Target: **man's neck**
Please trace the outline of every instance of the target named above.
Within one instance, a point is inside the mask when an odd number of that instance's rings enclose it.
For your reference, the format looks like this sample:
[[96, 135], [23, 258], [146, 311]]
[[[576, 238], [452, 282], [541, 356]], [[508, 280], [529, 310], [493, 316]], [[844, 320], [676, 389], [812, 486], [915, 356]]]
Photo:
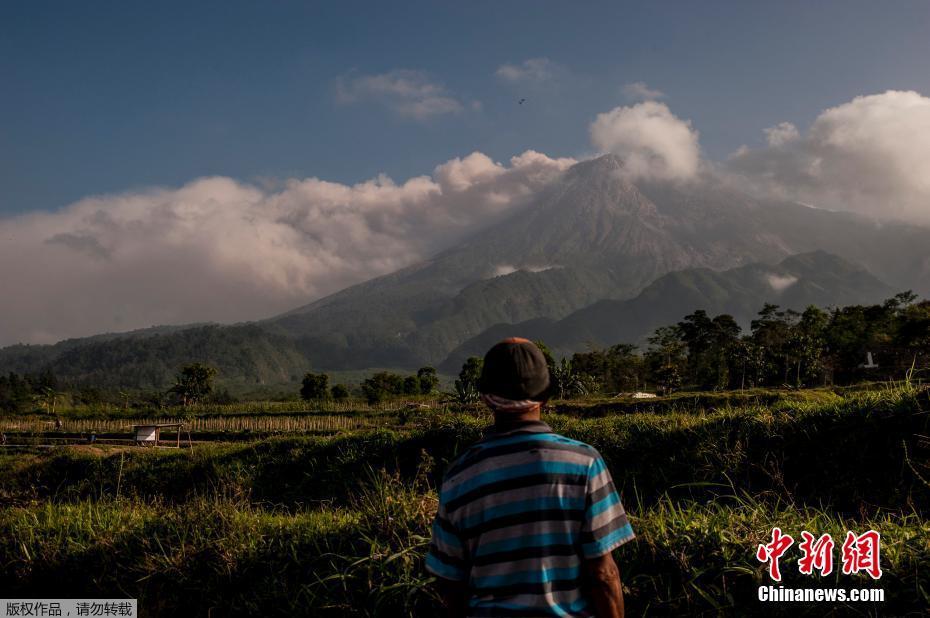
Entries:
[[520, 411], [495, 412], [494, 417], [494, 426], [496, 431], [505, 431], [530, 422], [537, 422], [541, 420], [541, 406], [535, 406], [535, 407]]

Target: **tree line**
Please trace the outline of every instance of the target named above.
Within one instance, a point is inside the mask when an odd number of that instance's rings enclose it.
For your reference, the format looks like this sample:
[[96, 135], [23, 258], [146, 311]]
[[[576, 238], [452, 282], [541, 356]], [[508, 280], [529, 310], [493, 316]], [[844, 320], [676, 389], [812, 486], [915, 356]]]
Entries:
[[[403, 374], [387, 371], [378, 372], [363, 380], [358, 390], [371, 405], [397, 396], [410, 396], [429, 395], [435, 393], [439, 382], [437, 370], [429, 365], [418, 369], [415, 374]], [[337, 400], [346, 400], [352, 394], [348, 385], [336, 384], [329, 388], [329, 376], [325, 373], [307, 372], [303, 378], [300, 393], [301, 398], [308, 401], [330, 399]]]
[[[930, 371], [930, 301], [919, 301], [912, 292], [903, 292], [877, 305], [855, 305], [825, 310], [812, 305], [801, 312], [766, 303], [745, 332], [730, 314], [711, 316], [704, 310], [695, 311], [674, 325], [662, 326], [653, 332], [644, 348], [628, 343], [619, 343], [606, 348], [577, 352], [556, 362], [545, 343], [537, 341], [547, 358], [553, 383], [553, 397], [566, 398], [595, 394], [609, 394], [654, 390], [665, 395], [679, 389], [720, 390], [760, 387], [807, 387], [904, 378]], [[471, 357], [465, 362], [455, 384], [455, 398], [463, 402], [477, 401], [477, 377], [480, 373], [481, 357]]]
[[[553, 384], [552, 397], [561, 398], [653, 390], [665, 394], [681, 389], [719, 390], [761, 387], [806, 387], [904, 378], [909, 375], [921, 377], [930, 369], [930, 301], [920, 301], [912, 292], [904, 292], [876, 305], [853, 305], [825, 310], [812, 306], [801, 312], [765, 303], [745, 332], [730, 314], [711, 316], [704, 310], [694, 311], [676, 324], [656, 328], [643, 347], [628, 342], [585, 351], [557, 360], [543, 341], [537, 341], [548, 362]], [[173, 385], [166, 390], [131, 394], [84, 386], [68, 392], [71, 402], [88, 405], [108, 403], [137, 407], [187, 406], [201, 402], [235, 403], [229, 393], [213, 388], [218, 369], [201, 363], [189, 363], [176, 373]], [[371, 404], [397, 397], [412, 397], [436, 394], [439, 382], [436, 368], [425, 366], [410, 374], [385, 371], [375, 372], [353, 388], [343, 383], [331, 385], [328, 373], [307, 372], [302, 379], [299, 395], [304, 400], [344, 400], [352, 396], [364, 397]], [[65, 395], [51, 369], [36, 374], [0, 376], [0, 411], [10, 413], [40, 408], [52, 414]], [[448, 396], [462, 404], [479, 401], [477, 385], [482, 365], [481, 357], [467, 358]]]

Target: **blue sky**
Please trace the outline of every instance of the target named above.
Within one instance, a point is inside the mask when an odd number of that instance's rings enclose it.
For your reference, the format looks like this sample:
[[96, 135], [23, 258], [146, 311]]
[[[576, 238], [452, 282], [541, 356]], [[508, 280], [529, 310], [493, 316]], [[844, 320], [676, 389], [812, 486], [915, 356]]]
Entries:
[[[581, 156], [591, 151], [587, 127], [597, 114], [627, 103], [621, 87], [637, 80], [663, 92], [672, 111], [698, 128], [704, 156], [718, 161], [743, 144], [762, 144], [762, 129], [787, 120], [804, 129], [825, 109], [861, 95], [896, 89], [930, 94], [930, 6], [925, 2], [508, 2], [213, 2], [8, 2], [0, 6], [0, 216], [62, 207], [88, 195], [126, 191], [154, 185], [177, 186], [204, 175], [222, 175], [244, 180], [313, 176], [351, 184], [383, 172], [398, 180], [430, 172], [440, 162], [478, 150], [500, 161], [531, 148], [555, 156]], [[403, 69], [417, 71], [463, 109], [422, 120], [402, 115], [374, 95], [340, 101], [337, 83]], [[494, 74], [502, 64], [519, 64], [531, 58], [549, 59], [550, 80], [512, 84]]]
[[[363, 281], [425, 260], [525, 206], [578, 159], [608, 151], [623, 158], [626, 176], [680, 182], [718, 175], [751, 193], [930, 226], [930, 2], [566, 2], [499, 0], [495, 2], [47, 2], [0, 3], [0, 289], [24, 292], [0, 295], [0, 343], [37, 342], [164, 324], [253, 320], [275, 315]], [[489, 274], [516, 266], [489, 264]]]

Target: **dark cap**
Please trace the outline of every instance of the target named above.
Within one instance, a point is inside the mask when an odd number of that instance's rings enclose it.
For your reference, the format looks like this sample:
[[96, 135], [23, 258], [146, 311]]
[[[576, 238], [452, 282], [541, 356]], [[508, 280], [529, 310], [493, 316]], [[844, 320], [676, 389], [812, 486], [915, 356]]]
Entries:
[[483, 367], [478, 386], [481, 393], [495, 395], [514, 400], [532, 399], [542, 401], [548, 399], [550, 380], [549, 370], [544, 355], [536, 345], [527, 339], [512, 337], [497, 343], [485, 354]]

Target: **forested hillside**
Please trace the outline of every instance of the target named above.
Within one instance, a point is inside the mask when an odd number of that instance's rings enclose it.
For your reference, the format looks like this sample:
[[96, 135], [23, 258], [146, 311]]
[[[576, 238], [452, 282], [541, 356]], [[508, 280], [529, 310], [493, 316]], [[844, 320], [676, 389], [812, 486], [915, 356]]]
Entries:
[[290, 339], [269, 333], [255, 325], [224, 326], [210, 325], [190, 328], [181, 331], [129, 337], [100, 338], [77, 345], [67, 341], [53, 346], [14, 346], [0, 351], [0, 364], [4, 372], [33, 373], [50, 370], [61, 382], [92, 385], [99, 388], [129, 388], [163, 390], [171, 385], [179, 368], [189, 362], [201, 362], [217, 368], [219, 383], [246, 385], [296, 382], [308, 368], [304, 358]]

